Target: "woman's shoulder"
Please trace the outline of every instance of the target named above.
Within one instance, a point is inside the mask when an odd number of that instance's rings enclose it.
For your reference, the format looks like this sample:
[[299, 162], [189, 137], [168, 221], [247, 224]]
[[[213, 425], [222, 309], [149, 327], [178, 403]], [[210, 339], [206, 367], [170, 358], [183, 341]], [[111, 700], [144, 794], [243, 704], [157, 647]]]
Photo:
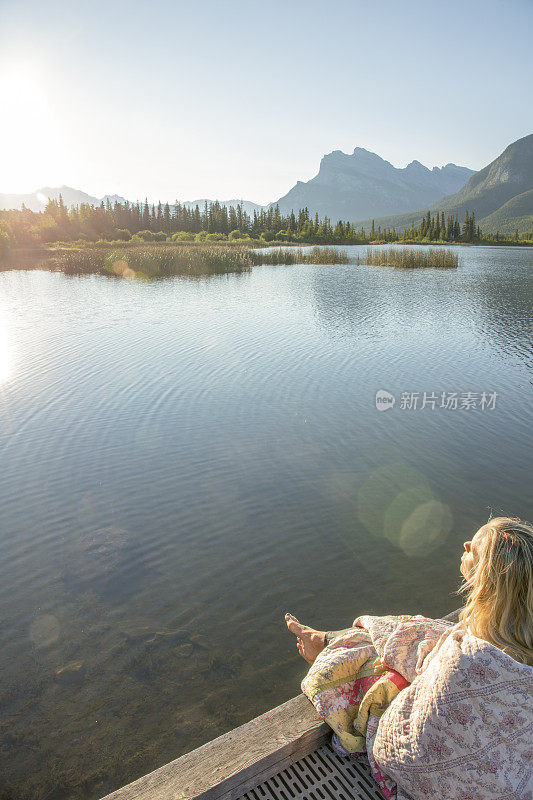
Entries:
[[457, 623], [451, 629], [440, 649], [440, 657], [444, 662], [454, 656], [450, 663], [458, 669], [467, 669], [471, 667], [477, 669], [480, 664], [491, 665], [492, 672], [496, 671], [501, 678], [505, 673], [510, 680], [519, 679], [533, 680], [533, 667], [516, 660], [503, 650], [491, 643], [473, 634], [469, 626], [465, 627], [461, 623]]

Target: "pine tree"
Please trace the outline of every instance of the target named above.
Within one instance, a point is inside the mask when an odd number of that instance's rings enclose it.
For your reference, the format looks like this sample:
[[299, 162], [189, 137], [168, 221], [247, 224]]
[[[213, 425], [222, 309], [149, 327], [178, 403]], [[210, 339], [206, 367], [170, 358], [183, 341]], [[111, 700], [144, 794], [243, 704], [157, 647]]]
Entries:
[[170, 208], [168, 202], [166, 202], [164, 207], [163, 216], [163, 228], [168, 236], [171, 232], [171, 215]]
[[145, 200], [142, 215], [142, 223], [145, 230], [148, 230], [150, 225], [150, 212], [147, 199], [146, 197]]
[[464, 241], [469, 241], [470, 221], [470, 219], [468, 211], [466, 211], [465, 216], [462, 227], [462, 236]]

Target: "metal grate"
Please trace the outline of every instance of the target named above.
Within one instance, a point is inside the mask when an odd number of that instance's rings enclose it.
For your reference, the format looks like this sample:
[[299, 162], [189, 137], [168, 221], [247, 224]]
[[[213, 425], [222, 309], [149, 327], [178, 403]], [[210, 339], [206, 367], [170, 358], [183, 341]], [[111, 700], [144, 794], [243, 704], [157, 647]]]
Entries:
[[324, 744], [318, 749], [297, 761], [286, 769], [244, 794], [240, 800], [383, 800], [383, 797], [372, 776], [368, 764], [353, 758], [342, 757], [335, 752], [329, 744]]

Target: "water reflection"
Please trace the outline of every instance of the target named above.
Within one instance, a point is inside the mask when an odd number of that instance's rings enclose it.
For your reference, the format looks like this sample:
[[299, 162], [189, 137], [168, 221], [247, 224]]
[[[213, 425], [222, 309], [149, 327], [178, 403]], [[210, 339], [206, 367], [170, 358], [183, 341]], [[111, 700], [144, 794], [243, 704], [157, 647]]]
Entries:
[[[474, 312], [473, 320], [480, 332], [481, 336], [485, 337], [504, 355], [516, 356], [531, 368], [533, 367], [533, 270], [519, 270], [511, 258], [507, 273], [502, 275], [496, 262], [491, 271], [481, 273], [474, 278], [469, 288]], [[489, 263], [493, 257], [489, 252], [486, 257]]]
[[[419, 301], [420, 276], [411, 271], [384, 270], [378, 267], [340, 267], [336, 270], [315, 269], [312, 277], [313, 299], [320, 321], [332, 335], [365, 341], [378, 341], [393, 331], [405, 333], [431, 325], [443, 336], [453, 336], [459, 329], [464, 336], [466, 319], [470, 319], [482, 338], [488, 337], [491, 343], [509, 355], [516, 351], [530, 363], [533, 355], [533, 271], [524, 265], [532, 258], [527, 248], [505, 248], [503, 252], [497, 248], [482, 247], [470, 248], [455, 247], [460, 257], [460, 270], [453, 274], [440, 270], [428, 271], [424, 278], [424, 304]], [[365, 248], [348, 248], [357, 251]]]

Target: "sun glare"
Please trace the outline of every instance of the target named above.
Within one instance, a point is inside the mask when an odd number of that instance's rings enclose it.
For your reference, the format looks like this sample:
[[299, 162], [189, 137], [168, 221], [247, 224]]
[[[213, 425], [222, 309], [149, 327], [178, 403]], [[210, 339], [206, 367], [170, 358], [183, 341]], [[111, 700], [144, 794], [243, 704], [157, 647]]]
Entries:
[[48, 175], [62, 174], [65, 159], [64, 146], [57, 121], [51, 105], [49, 92], [39, 70], [25, 64], [5, 63], [0, 65], [0, 96], [2, 100], [2, 125], [0, 129], [0, 150], [3, 155], [2, 178], [2, 190], [10, 192], [33, 191], [41, 181], [46, 181]]

